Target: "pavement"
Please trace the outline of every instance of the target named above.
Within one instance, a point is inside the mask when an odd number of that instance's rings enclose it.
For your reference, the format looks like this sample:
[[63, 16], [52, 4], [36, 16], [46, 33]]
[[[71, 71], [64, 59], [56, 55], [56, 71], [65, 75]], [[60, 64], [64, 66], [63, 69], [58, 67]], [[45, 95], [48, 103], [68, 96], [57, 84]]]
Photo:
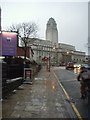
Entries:
[[23, 84], [15, 91], [5, 99], [2, 102], [2, 118], [71, 118], [71, 116], [68, 109], [70, 108], [68, 106], [67, 108], [67, 103], [66, 98], [54, 74], [53, 68], [52, 67], [49, 73], [46, 69], [46, 67], [43, 67], [40, 71], [35, 77], [32, 84]]

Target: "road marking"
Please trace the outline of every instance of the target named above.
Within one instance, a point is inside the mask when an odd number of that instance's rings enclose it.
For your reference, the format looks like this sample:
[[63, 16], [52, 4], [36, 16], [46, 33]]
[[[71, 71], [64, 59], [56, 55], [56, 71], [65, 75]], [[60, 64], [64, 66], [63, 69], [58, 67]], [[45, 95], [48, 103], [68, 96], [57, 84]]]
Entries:
[[65, 95], [70, 102], [71, 105], [75, 113], [79, 120], [83, 120], [83, 119], [75, 106], [72, 102], [69, 96], [64, 87], [60, 82], [58, 78], [54, 72], [53, 72], [57, 80], [63, 91]]
[[75, 81], [78, 79], [74, 78], [76, 79], [71, 78], [73, 79], [64, 80], [63, 82]]

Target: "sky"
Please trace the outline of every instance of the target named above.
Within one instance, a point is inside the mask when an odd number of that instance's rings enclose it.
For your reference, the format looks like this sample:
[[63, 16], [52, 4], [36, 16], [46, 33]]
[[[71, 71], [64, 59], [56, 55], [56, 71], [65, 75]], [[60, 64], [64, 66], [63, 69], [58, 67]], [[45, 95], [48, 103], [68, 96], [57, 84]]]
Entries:
[[24, 22], [35, 22], [38, 27], [38, 37], [45, 40], [46, 25], [49, 19], [49, 18], [53, 17], [57, 24], [58, 34], [58, 42], [61, 43], [69, 44], [75, 46], [76, 50], [79, 51], [86, 52], [87, 55], [88, 51], [87, 53], [88, 33], [88, 0], [70, 0], [72, 1], [66, 0], [61, 1], [59, 0], [37, 0], [12, 0], [1, 0], [0, 3], [0, 4], [2, 11], [1, 21], [2, 25], [2, 30], [8, 29], [6, 28], [12, 25], [12, 24], [16, 24]]

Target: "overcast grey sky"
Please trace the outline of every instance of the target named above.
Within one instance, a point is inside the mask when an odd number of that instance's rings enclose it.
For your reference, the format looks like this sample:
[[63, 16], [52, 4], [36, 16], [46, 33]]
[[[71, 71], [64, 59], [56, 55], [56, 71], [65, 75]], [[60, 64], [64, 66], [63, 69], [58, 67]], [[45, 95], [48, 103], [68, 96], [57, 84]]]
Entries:
[[5, 29], [13, 24], [24, 22], [35, 22], [38, 26], [39, 28], [38, 35], [40, 39], [45, 39], [45, 33], [47, 21], [48, 21], [50, 17], [53, 17], [55, 20], [57, 24], [58, 34], [58, 39], [59, 43], [61, 43], [70, 44], [75, 46], [76, 50], [80, 51], [87, 52], [88, 28], [88, 1], [86, 0], [80, 0], [82, 1], [75, 0], [75, 3], [74, 0], [66, 2], [67, 1], [63, 0], [63, 2], [59, 0], [53, 1], [52, 0], [48, 2], [49, 1], [44, 0], [42, 3], [42, 0], [33, 0], [33, 2], [30, 0], [19, 0], [19, 3], [18, 0], [1, 0], [0, 3], [1, 3], [2, 15], [2, 29]]

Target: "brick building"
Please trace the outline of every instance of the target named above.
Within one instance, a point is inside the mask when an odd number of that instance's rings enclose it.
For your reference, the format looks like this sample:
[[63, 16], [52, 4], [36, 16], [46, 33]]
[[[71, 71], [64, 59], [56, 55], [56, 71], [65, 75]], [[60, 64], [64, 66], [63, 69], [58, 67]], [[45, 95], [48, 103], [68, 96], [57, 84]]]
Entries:
[[[22, 47], [17, 47], [17, 56], [24, 56], [24, 51]], [[27, 50], [26, 57], [29, 58], [30, 58], [30, 48], [27, 48]]]

